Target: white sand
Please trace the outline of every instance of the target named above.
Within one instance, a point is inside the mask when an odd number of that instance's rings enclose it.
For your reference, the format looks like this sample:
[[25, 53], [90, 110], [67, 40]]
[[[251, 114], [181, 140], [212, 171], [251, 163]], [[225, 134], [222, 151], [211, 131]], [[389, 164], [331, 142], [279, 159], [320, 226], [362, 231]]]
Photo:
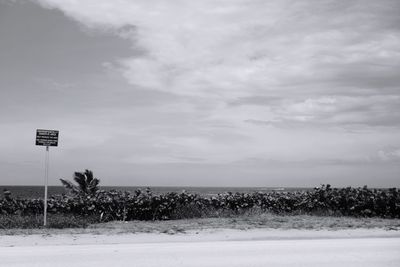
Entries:
[[318, 266], [358, 266], [362, 267], [383, 266], [400, 266], [400, 232], [375, 229], [365, 229], [332, 231], [276, 230], [260, 229], [243, 231], [242, 230], [206, 230], [198, 232], [194, 231], [184, 234], [124, 234], [98, 235], [90, 234], [30, 235], [0, 236], [0, 266], [12, 267], [17, 266], [61, 266], [116, 266], [165, 267], [194, 266], [198, 267], [215, 266], [221, 267], [276, 266], [305, 266], [309, 267]]
[[381, 229], [371, 229], [333, 230], [299, 230], [293, 229], [287, 230], [269, 229], [236, 230], [232, 229], [207, 229], [209, 230], [188, 231], [184, 233], [167, 234], [161, 233], [125, 233], [117, 234], [112, 232], [104, 234], [68, 234], [70, 233], [54, 234], [10, 235], [0, 235], [0, 247], [19, 246], [44, 246], [67, 245], [115, 244], [157, 243], [174, 242], [199, 242], [222, 241], [253, 241], [257, 240], [316, 239], [335, 239], [358, 238], [400, 238], [400, 231], [393, 231]]

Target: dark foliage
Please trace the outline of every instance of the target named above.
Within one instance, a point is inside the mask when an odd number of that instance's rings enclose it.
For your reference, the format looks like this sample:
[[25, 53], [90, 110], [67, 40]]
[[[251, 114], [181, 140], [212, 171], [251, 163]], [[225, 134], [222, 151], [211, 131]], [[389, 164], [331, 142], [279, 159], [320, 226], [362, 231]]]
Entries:
[[72, 183], [73, 182], [67, 180], [61, 179], [60, 180], [62, 184], [71, 194], [76, 195], [86, 195], [84, 196], [90, 195], [92, 196], [96, 194], [99, 190], [99, 186], [100, 180], [94, 177], [92, 171], [86, 169], [84, 172], [75, 172], [74, 175], [74, 181], [78, 184], [76, 185]]
[[[381, 189], [355, 188], [331, 188], [329, 184], [311, 191], [255, 193], [234, 193], [230, 192], [211, 197], [206, 197], [185, 192], [179, 193], [154, 194], [149, 190], [137, 190], [133, 193], [117, 191], [97, 191], [91, 194], [60, 195], [51, 197], [48, 202], [48, 213], [53, 214], [70, 214], [76, 216], [88, 216], [92, 218], [97, 218], [97, 222], [116, 220], [164, 220], [180, 218], [189, 218], [209, 216], [217, 211], [221, 214], [228, 212], [235, 214], [256, 208], [277, 214], [312, 214], [337, 215], [365, 217], [400, 218], [400, 197], [399, 190], [395, 188], [385, 190]], [[43, 201], [39, 199], [18, 199], [2, 198], [0, 202], [0, 214], [7, 215], [34, 215], [43, 213]]]

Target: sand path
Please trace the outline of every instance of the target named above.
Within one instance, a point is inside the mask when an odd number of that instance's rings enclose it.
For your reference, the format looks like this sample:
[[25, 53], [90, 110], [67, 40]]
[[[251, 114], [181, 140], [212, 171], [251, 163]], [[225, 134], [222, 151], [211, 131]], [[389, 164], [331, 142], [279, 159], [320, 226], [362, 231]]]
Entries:
[[169, 235], [165, 234], [122, 234], [100, 235], [87, 234], [77, 235], [52, 235], [0, 236], [0, 266], [99, 266], [139, 266], [143, 267], [162, 266], [217, 266], [221, 267], [252, 266], [358, 266], [366, 267], [375, 266], [400, 266], [400, 234], [396, 231], [374, 230], [324, 231], [276, 230], [264, 230], [243, 231], [228, 230], [192, 232], [184, 234]]

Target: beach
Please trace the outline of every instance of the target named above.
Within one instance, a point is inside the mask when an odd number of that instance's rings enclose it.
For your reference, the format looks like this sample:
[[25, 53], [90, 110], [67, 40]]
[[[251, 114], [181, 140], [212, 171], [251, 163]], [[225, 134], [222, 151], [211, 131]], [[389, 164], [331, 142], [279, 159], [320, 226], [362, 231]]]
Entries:
[[112, 231], [87, 232], [83, 231], [79, 232], [66, 229], [37, 234], [4, 235], [0, 237], [0, 266], [144, 266], [290, 266], [398, 266], [400, 262], [400, 231], [377, 229], [327, 230], [268, 229], [250, 229], [246, 230], [232, 229], [212, 229], [192, 230], [182, 233], [128, 233]]

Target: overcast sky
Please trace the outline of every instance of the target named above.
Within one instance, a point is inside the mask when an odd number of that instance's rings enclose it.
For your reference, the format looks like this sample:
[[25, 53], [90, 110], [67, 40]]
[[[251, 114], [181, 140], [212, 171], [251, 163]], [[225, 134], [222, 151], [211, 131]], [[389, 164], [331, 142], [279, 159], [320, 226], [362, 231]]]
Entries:
[[45, 148], [34, 144], [36, 128], [60, 130], [59, 147], [50, 149], [50, 184], [60, 185], [58, 178], [71, 179], [74, 171], [93, 170], [104, 185], [205, 186], [314, 186], [329, 183], [335, 186], [400, 186], [400, 0], [299, 1], [231, 0], [47, 0], [25, 1], [0, 0], [0, 185], [43, 185]]

